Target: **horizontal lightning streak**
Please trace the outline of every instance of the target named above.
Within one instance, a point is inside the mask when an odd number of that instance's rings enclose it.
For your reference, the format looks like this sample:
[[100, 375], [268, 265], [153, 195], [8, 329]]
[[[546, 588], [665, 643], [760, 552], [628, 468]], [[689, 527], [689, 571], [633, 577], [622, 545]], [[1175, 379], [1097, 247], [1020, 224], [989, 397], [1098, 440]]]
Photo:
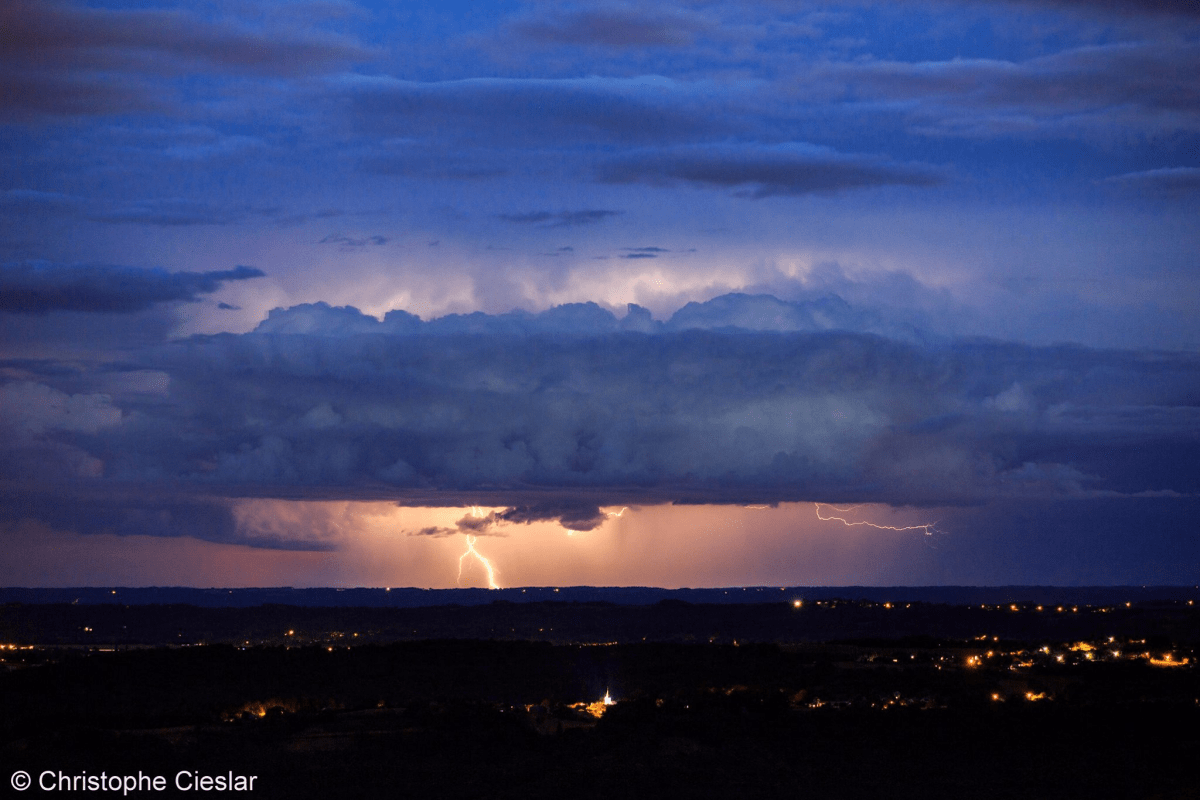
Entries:
[[882, 525], [867, 521], [850, 521], [842, 517], [834, 515], [824, 516], [822, 512], [822, 506], [827, 506], [834, 511], [841, 513], [846, 513], [861, 507], [858, 505], [841, 507], [820, 503], [814, 503], [817, 518], [823, 521], [838, 521], [849, 527], [858, 526], [863, 526], [881, 530], [902, 531], [922, 531], [926, 536], [930, 536], [936, 529], [936, 522], [906, 526], [896, 526]]

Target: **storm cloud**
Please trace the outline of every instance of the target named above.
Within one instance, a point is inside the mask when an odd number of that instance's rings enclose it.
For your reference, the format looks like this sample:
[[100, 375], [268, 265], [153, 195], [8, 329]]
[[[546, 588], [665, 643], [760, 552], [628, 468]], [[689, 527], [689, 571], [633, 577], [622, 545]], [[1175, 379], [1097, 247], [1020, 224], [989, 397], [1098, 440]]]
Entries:
[[232, 270], [171, 273], [161, 269], [145, 269], [113, 265], [55, 265], [42, 262], [0, 265], [0, 312], [31, 314], [44, 314], [50, 311], [70, 311], [127, 314], [145, 310], [158, 303], [194, 301], [201, 295], [215, 292], [226, 282], [262, 277], [265, 273], [252, 267], [238, 266]]
[[[317, 305], [277, 311], [253, 333], [195, 337], [142, 353], [142, 366], [170, 376], [167, 402], [147, 404], [106, 396], [63, 397], [60, 416], [26, 423], [6, 412], [7, 425], [24, 425], [2, 454], [6, 475], [19, 482], [18, 459], [31, 448], [68, 453], [87, 467], [40, 476], [43, 483], [183, 486], [204, 496], [392, 499], [407, 505], [504, 505], [492, 520], [468, 520], [462, 530], [547, 519], [584, 531], [603, 522], [600, 507], [657, 502], [768, 503], [811, 500], [927, 505], [975, 504], [1003, 498], [1170, 497], [1200, 492], [1200, 360], [1193, 354], [1093, 350], [1077, 346], [1041, 347], [978, 340], [906, 341], [836, 327], [860, 319], [833, 297], [814, 305], [737, 295], [687, 307], [645, 333], [626, 332], [619, 318], [594, 305], [564, 306], [542, 314], [471, 315], [426, 321], [396, 311], [383, 322], [352, 309]], [[3, 387], [19, 398], [58, 391], [28, 383]]]

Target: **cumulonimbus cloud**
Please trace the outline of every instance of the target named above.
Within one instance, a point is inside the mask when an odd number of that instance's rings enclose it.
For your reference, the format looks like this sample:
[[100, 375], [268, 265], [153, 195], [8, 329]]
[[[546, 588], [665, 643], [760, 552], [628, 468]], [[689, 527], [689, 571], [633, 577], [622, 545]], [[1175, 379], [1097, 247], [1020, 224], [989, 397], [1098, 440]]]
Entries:
[[[45, 417], [7, 433], [0, 460], [8, 492], [25, 492], [21, 463], [48, 464], [27, 491], [73, 506], [110, 484], [207, 498], [386, 499], [412, 506], [484, 506], [505, 509], [453, 528], [418, 533], [504, 532], [506, 526], [547, 519], [581, 531], [602, 523], [601, 508], [662, 502], [759, 503], [810, 500], [928, 505], [970, 504], [1002, 499], [1188, 495], [1200, 492], [1200, 362], [1194, 354], [1097, 350], [1076, 346], [1039, 347], [994, 341], [898, 338], [854, 329], [869, 318], [832, 297], [798, 304], [762, 296], [734, 295], [686, 307], [666, 322], [650, 320], [635, 306], [624, 320], [593, 304], [560, 307], [541, 314], [469, 315], [426, 321], [398, 311], [379, 321], [352, 308], [318, 304], [276, 311], [255, 332], [196, 337], [136, 353], [137, 366], [164, 376], [161, 402], [118, 395], [72, 394], [26, 382], [11, 397], [56, 396], [80, 413]], [[10, 423], [30, 416], [5, 412]]]

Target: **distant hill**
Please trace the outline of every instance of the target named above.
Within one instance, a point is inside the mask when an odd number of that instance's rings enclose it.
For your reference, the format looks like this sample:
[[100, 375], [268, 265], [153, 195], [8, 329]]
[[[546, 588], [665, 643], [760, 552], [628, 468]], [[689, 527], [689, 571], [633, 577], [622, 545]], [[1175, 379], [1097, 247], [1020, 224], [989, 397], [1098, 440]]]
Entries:
[[307, 607], [377, 607], [414, 608], [450, 605], [474, 606], [503, 601], [515, 603], [538, 602], [599, 602], [623, 605], [647, 605], [670, 599], [699, 604], [767, 603], [777, 599], [836, 599], [957, 604], [1026, 602], [1050, 604], [1107, 604], [1198, 599], [1200, 586], [1072, 587], [1028, 586], [973, 587], [969, 586], [898, 587], [741, 587], [698, 589], [668, 589], [648, 587], [581, 587], [530, 587], [493, 590], [480, 589], [360, 588], [216, 588], [156, 587], [0, 588], [0, 602], [37, 604], [60, 603], [141, 605], [152, 604], [183, 604], [201, 607], [251, 607], [265, 605], [287, 605]]

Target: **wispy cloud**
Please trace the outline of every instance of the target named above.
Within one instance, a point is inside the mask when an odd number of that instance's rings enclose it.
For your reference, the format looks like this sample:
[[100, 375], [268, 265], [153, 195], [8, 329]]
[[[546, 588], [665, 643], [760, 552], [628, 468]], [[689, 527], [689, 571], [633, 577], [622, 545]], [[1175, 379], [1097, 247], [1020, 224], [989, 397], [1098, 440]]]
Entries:
[[922, 187], [936, 186], [946, 180], [942, 171], [928, 164], [901, 164], [879, 156], [839, 153], [829, 148], [801, 144], [773, 145], [686, 146], [634, 152], [608, 161], [598, 169], [601, 182], [665, 184], [680, 182], [701, 186], [739, 189], [744, 196], [762, 198], [771, 196], [837, 192], [846, 190], [895, 185]]
[[582, 210], [553, 212], [547, 211], [541, 211], [513, 214], [501, 214], [497, 217], [506, 222], [550, 228], [571, 227], [594, 224], [621, 215], [624, 211], [599, 209], [586, 209]]

